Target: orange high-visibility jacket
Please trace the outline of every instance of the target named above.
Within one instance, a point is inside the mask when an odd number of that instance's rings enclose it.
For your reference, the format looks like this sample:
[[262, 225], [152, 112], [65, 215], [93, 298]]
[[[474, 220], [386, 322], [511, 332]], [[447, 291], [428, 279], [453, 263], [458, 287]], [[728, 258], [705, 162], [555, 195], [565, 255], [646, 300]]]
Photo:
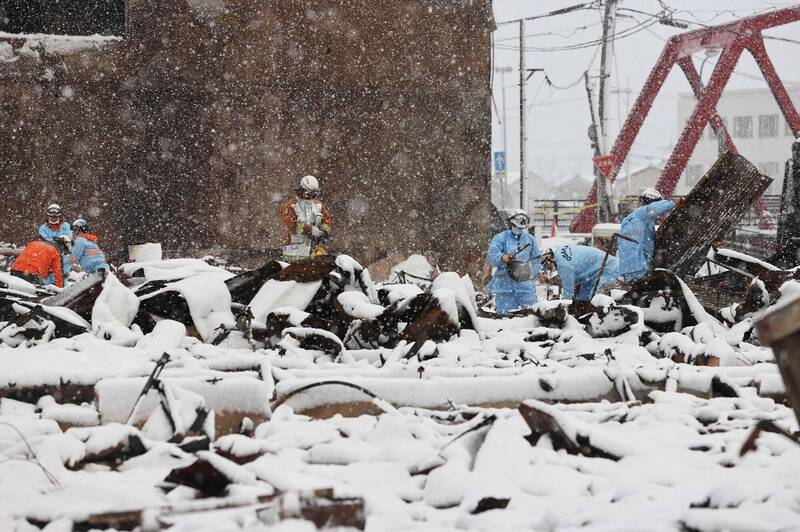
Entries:
[[37, 240], [28, 243], [13, 263], [11, 269], [37, 276], [43, 279], [49, 276], [52, 271], [56, 286], [60, 287], [64, 286], [62, 273], [61, 256], [54, 245], [46, 242]]
[[[285, 227], [285, 235], [284, 244], [291, 244], [291, 235], [296, 231], [297, 215], [294, 207], [300, 199], [293, 197], [282, 205], [279, 212], [282, 222]], [[332, 223], [331, 216], [328, 210], [322, 202], [317, 199], [313, 200], [320, 208], [322, 215], [322, 224], [328, 227], [324, 228], [329, 231]]]

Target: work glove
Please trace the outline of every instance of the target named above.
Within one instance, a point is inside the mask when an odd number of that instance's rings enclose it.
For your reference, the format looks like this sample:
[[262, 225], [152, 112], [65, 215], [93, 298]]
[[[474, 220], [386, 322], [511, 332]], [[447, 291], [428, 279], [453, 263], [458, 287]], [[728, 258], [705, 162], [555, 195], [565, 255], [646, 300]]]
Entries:
[[512, 262], [513, 262], [514, 258], [510, 255], [503, 255], [501, 258], [502, 262], [508, 264]]
[[317, 227], [315, 226], [311, 226], [311, 235], [314, 239], [318, 239], [322, 237], [325, 233]]
[[682, 208], [685, 204], [686, 202], [686, 198], [684, 197], [680, 197], [674, 200], [674, 202], [676, 207], [674, 208], [678, 209]]

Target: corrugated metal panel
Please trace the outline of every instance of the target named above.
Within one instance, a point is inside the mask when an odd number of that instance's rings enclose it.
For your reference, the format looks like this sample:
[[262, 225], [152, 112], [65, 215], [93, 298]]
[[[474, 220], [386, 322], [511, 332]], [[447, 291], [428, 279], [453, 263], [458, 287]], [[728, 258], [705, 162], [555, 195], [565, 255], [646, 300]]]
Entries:
[[773, 179], [759, 173], [756, 167], [743, 156], [729, 152], [722, 155], [689, 194], [683, 207], [672, 212], [663, 223], [656, 235], [654, 251], [653, 267], [669, 269], [678, 274], [692, 275], [701, 267], [710, 246], [734, 228], [739, 220], [751, 207], [769, 186]]

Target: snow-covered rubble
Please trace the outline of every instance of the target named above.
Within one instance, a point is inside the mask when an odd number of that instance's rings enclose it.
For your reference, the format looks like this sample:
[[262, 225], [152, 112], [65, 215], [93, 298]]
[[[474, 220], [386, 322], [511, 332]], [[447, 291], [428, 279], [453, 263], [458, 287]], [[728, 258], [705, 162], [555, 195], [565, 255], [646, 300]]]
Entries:
[[[257, 496], [330, 488], [339, 496], [364, 498], [367, 530], [559, 530], [577, 526], [584, 530], [725, 530], [740, 518], [739, 530], [787, 530], [798, 523], [796, 499], [800, 484], [800, 447], [779, 435], [766, 433], [759, 438], [757, 450], [742, 457], [738, 452], [754, 420], [768, 419], [788, 430], [798, 429], [791, 410], [768, 400], [741, 398], [704, 399], [680, 393], [652, 392], [648, 403], [580, 403], [547, 407], [568, 436], [579, 434], [615, 459], [554, 450], [554, 442], [547, 433], [530, 445], [531, 430], [517, 410], [468, 408], [441, 412], [406, 408], [370, 417], [313, 419], [282, 406], [250, 436], [225, 436], [194, 457], [177, 446], [154, 441], [132, 428], [108, 424], [103, 432], [73, 428], [62, 434], [57, 427], [36, 430], [36, 413], [0, 417], [23, 426], [31, 449], [19, 444], [19, 435], [2, 432], [6, 455], [23, 458], [0, 462], [0, 495], [6, 503], [0, 521], [12, 526], [26, 519], [42, 523], [64, 518], [80, 522], [95, 514], [150, 508], [166, 517], [201, 497], [196, 489], [159, 490], [169, 473], [198, 459], [208, 460], [230, 480], [223, 492], [205, 500], [206, 507], [237, 506], [258, 524]], [[132, 435], [141, 442], [142, 450], [111, 468], [100, 464], [74, 471], [74, 465], [109, 448], [124, 448]], [[202, 522], [195, 521], [193, 530], [222, 530], [236, 525], [241, 516], [220, 510], [206, 513]], [[32, 450], [41, 462], [27, 461]], [[54, 477], [55, 486], [41, 468]]]
[[[679, 278], [636, 301], [597, 295], [585, 315], [569, 316], [566, 302], [548, 301], [513, 318], [495, 319], [477, 306], [473, 281], [450, 271], [437, 275], [427, 284], [372, 283], [369, 273], [350, 257], [338, 255], [290, 265], [275, 262], [239, 275], [191, 258], [127, 264], [95, 289], [60, 293], [61, 306], [40, 305], [36, 290], [8, 278], [0, 307], [0, 481], [0, 530], [29, 525], [87, 526], [91, 516], [125, 511], [125, 520], [108, 525], [131, 529], [130, 523], [170, 522], [175, 530], [219, 530], [294, 523], [310, 504], [351, 505], [364, 515], [366, 530], [661, 530], [786, 529], [800, 523], [800, 447], [778, 434], [762, 433], [756, 450], [741, 457], [737, 453], [756, 424], [767, 420], [790, 432], [797, 430], [771, 350], [760, 345], [749, 316], [706, 307]], [[782, 287], [758, 289], [774, 306], [800, 293], [799, 282], [788, 279]], [[531, 408], [561, 432], [530, 425], [524, 409]], [[210, 489], [191, 480], [201, 471]]]

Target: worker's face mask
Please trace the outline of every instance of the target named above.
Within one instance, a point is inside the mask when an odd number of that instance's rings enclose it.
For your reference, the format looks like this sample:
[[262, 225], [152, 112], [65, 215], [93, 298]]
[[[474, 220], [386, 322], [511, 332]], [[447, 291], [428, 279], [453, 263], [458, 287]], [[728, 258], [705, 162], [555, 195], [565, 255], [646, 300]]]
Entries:
[[48, 218], [48, 223], [54, 225], [59, 224], [60, 222], [60, 217], [56, 217], [50, 216]]
[[315, 191], [309, 191], [302, 188], [297, 190], [297, 196], [301, 199], [308, 200], [315, 199], [318, 195], [319, 193]]
[[518, 236], [522, 234], [524, 230], [523, 228], [515, 226], [511, 226], [511, 231], [513, 235]]

